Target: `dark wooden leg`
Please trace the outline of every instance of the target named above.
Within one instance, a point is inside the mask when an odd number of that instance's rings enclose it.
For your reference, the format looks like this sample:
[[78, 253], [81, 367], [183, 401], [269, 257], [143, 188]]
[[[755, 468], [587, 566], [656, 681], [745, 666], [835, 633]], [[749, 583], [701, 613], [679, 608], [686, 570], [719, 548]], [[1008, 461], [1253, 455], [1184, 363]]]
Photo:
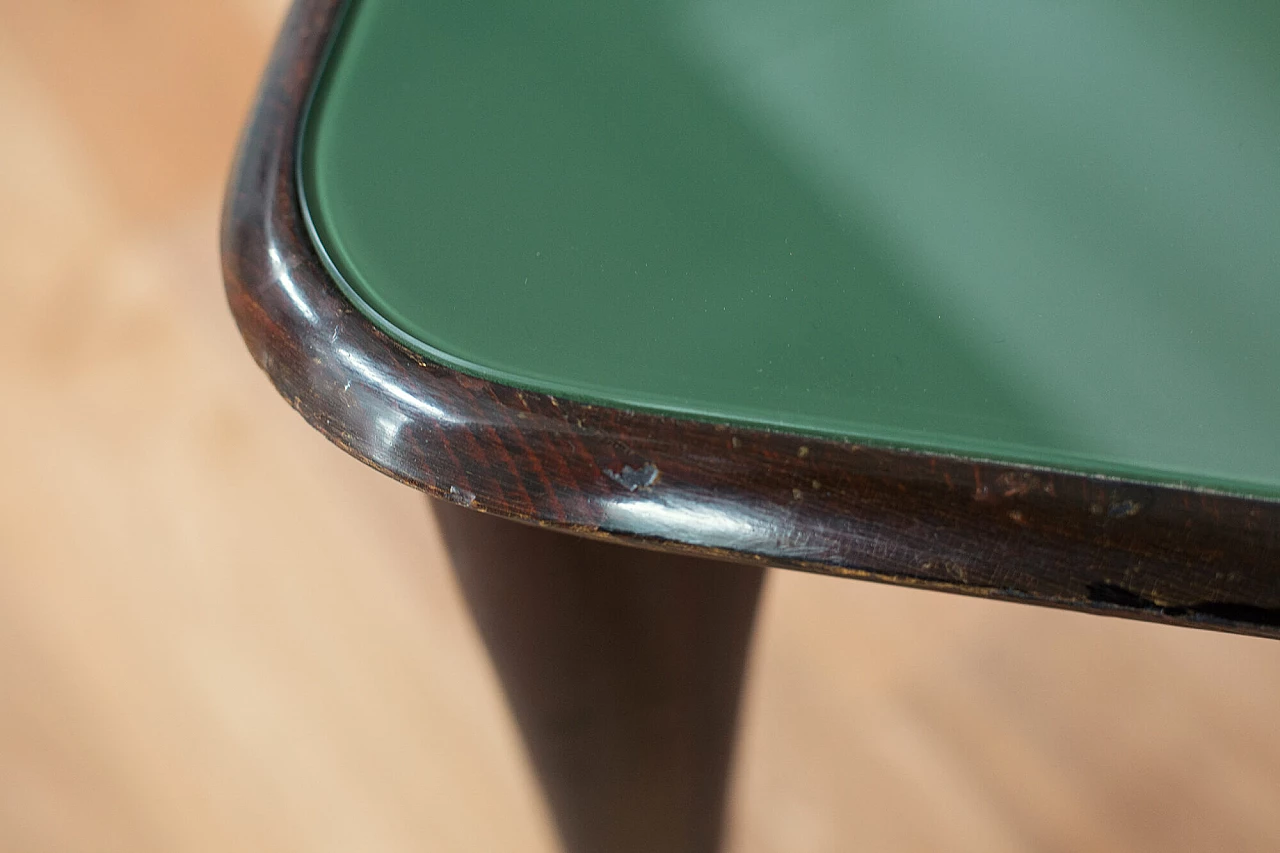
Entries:
[[550, 805], [566, 850], [570, 853], [709, 852], [718, 848], [741, 682], [762, 576], [760, 568], [634, 549], [529, 527], [433, 500], [462, 590], [494, 663]]

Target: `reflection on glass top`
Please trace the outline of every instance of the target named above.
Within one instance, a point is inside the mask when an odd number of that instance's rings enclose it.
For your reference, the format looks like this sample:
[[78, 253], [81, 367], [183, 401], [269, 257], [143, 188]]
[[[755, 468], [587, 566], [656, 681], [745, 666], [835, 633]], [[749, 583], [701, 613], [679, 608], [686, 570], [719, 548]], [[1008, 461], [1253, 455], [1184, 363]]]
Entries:
[[534, 2], [355, 0], [318, 93], [303, 149], [303, 186], [320, 244], [365, 311], [421, 352], [502, 382], [594, 401], [955, 453], [1280, 496], [1280, 3], [1239, 0], [1082, 0], [1063, 4], [1032, 0], [538, 0]]

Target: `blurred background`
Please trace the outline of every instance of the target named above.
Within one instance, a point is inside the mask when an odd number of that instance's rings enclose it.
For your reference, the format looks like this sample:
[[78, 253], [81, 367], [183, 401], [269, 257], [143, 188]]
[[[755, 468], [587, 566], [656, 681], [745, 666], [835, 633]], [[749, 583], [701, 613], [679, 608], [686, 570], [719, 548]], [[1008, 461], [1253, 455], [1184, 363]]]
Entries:
[[[552, 851], [554, 840], [495, 681], [464, 613], [423, 499], [331, 448], [279, 399], [243, 349], [222, 297], [216, 241], [220, 197], [239, 128], [286, 2], [281, 0], [0, 0], [0, 622], [0, 851]], [[1280, 643], [1124, 622], [776, 571], [770, 578], [753, 654], [730, 820], [730, 851], [1280, 850]]]

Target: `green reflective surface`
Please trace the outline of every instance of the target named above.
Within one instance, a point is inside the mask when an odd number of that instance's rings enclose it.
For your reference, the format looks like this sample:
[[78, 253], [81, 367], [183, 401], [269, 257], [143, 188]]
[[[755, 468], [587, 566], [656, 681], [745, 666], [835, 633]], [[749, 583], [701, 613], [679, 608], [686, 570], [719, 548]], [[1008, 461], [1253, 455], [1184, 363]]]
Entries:
[[1264, 2], [948, 0], [654, 0], [499, 2], [356, 0], [342, 31], [310, 116], [302, 157], [304, 190], [320, 243], [367, 311], [423, 352], [489, 378], [572, 397], [965, 454], [1280, 496], [1280, 4]]

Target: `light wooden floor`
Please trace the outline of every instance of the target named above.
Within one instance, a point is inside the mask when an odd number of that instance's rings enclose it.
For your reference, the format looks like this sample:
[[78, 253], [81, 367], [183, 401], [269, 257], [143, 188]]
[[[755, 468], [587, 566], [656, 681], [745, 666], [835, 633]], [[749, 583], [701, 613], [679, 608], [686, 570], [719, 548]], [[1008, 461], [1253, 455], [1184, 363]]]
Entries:
[[[234, 137], [283, 3], [279, 0], [0, 0], [0, 735], [0, 851], [550, 851], [552, 838], [489, 669], [467, 622], [420, 499], [330, 448], [278, 399], [244, 353], [222, 301], [215, 249], [217, 205]], [[737, 851], [1279, 850], [1280, 833], [1280, 643], [1141, 625], [778, 572], [770, 579], [749, 692], [729, 846]]]

